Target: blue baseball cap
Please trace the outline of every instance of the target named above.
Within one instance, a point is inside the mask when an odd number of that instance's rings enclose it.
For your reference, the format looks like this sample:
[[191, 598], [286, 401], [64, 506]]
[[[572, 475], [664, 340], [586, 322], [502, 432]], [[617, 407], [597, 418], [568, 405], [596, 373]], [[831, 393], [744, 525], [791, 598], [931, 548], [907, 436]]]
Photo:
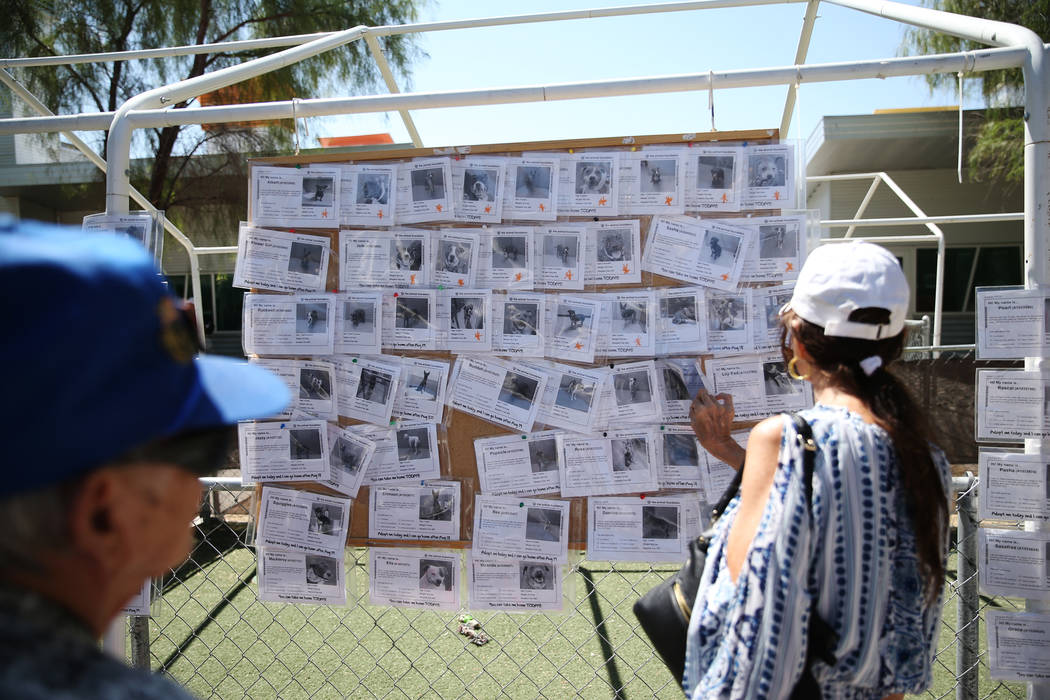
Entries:
[[6, 336], [0, 344], [0, 370], [5, 399], [0, 405], [0, 432], [4, 453], [0, 497], [49, 485], [97, 468], [144, 444], [189, 431], [216, 427], [281, 413], [291, 400], [286, 386], [268, 370], [231, 358], [197, 355], [196, 335], [144, 248], [128, 237], [0, 218], [0, 324]]

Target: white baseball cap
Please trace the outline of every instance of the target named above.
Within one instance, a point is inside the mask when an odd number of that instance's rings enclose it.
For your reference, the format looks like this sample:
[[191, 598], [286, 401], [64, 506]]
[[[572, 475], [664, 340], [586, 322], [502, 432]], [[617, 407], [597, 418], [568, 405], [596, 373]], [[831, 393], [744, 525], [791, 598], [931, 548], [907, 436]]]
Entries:
[[[908, 282], [896, 258], [883, 247], [860, 241], [822, 245], [810, 253], [801, 270], [791, 299], [782, 311], [792, 310], [803, 319], [824, 328], [825, 336], [845, 337], [874, 340], [895, 336], [903, 330], [910, 297]], [[850, 321], [849, 316], [854, 310], [872, 307], [889, 310], [889, 323], [875, 324]]]

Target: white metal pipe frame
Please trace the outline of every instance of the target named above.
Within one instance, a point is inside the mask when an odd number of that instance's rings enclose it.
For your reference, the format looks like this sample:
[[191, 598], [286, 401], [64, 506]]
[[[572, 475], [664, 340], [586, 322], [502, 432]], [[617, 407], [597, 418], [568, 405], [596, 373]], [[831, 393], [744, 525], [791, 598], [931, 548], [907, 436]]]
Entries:
[[[799, 84], [804, 83], [945, 73], [969, 73], [1021, 66], [1025, 80], [1024, 145], [1024, 273], [1027, 288], [1045, 288], [1050, 280], [1050, 85], [1048, 49], [1034, 32], [1022, 27], [883, 0], [822, 0], [827, 3], [978, 42], [991, 48], [949, 54], [821, 64], [804, 64], [819, 0], [698, 0], [377, 27], [360, 26], [337, 32], [112, 53], [52, 57], [0, 59], [0, 69], [175, 56], [222, 50], [227, 51], [288, 47], [267, 56], [142, 93], [126, 101], [116, 112], [0, 120], [0, 133], [68, 132], [86, 130], [109, 130], [107, 168], [96, 162], [106, 173], [106, 211], [111, 214], [127, 213], [132, 192], [128, 181], [132, 133], [141, 128], [393, 111], [400, 112], [416, 141], [409, 114], [411, 110], [779, 85], [790, 86], [781, 125], [787, 127]], [[712, 71], [641, 78], [502, 87], [489, 89], [400, 94], [389, 70], [381, 72], [392, 94], [288, 101], [174, 110], [173, 105], [303, 60], [364, 38], [374, 52], [375, 37], [403, 34], [556, 21], [803, 2], [808, 3], [794, 65], [744, 70]], [[1017, 214], [930, 217], [913, 210], [917, 218], [829, 220], [821, 223], [829, 227], [883, 226], [907, 224], [925, 224], [932, 232], [924, 236], [882, 237], [887, 242], [938, 237], [940, 269], [943, 264], [943, 237], [936, 224], [1013, 220]], [[1030, 697], [1050, 697], [1050, 683], [1031, 684]], [[196, 261], [198, 253], [219, 252], [197, 248], [172, 231]], [[1027, 358], [1027, 369], [1045, 369], [1043, 358]], [[1046, 612], [1050, 607], [1030, 600], [1029, 609]], [[0, 79], [18, 93], [6, 71], [0, 70]], [[1026, 446], [1030, 452], [1049, 447], [1036, 441]], [[46, 114], [46, 107], [38, 105], [37, 113]]]

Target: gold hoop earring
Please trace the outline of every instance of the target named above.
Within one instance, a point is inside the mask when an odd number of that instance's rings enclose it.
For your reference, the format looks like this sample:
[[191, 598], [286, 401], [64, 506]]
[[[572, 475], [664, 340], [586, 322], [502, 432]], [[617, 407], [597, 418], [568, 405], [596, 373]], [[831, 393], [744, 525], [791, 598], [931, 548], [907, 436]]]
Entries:
[[796, 380], [801, 381], [808, 379], [809, 375], [800, 375], [797, 370], [796, 365], [798, 357], [794, 355], [788, 363], [787, 367], [787, 371], [790, 377]]

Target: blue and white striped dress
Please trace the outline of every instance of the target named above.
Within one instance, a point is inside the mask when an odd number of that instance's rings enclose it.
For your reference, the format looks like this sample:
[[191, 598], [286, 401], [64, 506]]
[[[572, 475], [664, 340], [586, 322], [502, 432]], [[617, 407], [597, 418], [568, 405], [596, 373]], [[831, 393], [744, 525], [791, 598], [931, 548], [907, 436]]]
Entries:
[[[888, 433], [845, 409], [819, 405], [800, 414], [810, 422], [818, 446], [813, 483], [814, 528], [810, 528], [802, 487], [802, 452], [787, 416], [771, 494], [736, 584], [729, 576], [724, 550], [740, 499], [734, 500], [718, 523], [690, 622], [684, 684], [686, 694], [696, 699], [737, 698], [752, 700], [787, 697], [803, 670], [811, 595], [817, 591], [818, 610], [840, 635], [834, 668], [818, 662], [814, 670], [826, 700], [842, 698], [878, 699], [892, 693], [916, 693], [928, 687], [942, 601], [926, 608], [911, 522], [898, 472], [899, 467]], [[949, 467], [942, 453], [934, 449], [934, 458], [948, 493]]]

